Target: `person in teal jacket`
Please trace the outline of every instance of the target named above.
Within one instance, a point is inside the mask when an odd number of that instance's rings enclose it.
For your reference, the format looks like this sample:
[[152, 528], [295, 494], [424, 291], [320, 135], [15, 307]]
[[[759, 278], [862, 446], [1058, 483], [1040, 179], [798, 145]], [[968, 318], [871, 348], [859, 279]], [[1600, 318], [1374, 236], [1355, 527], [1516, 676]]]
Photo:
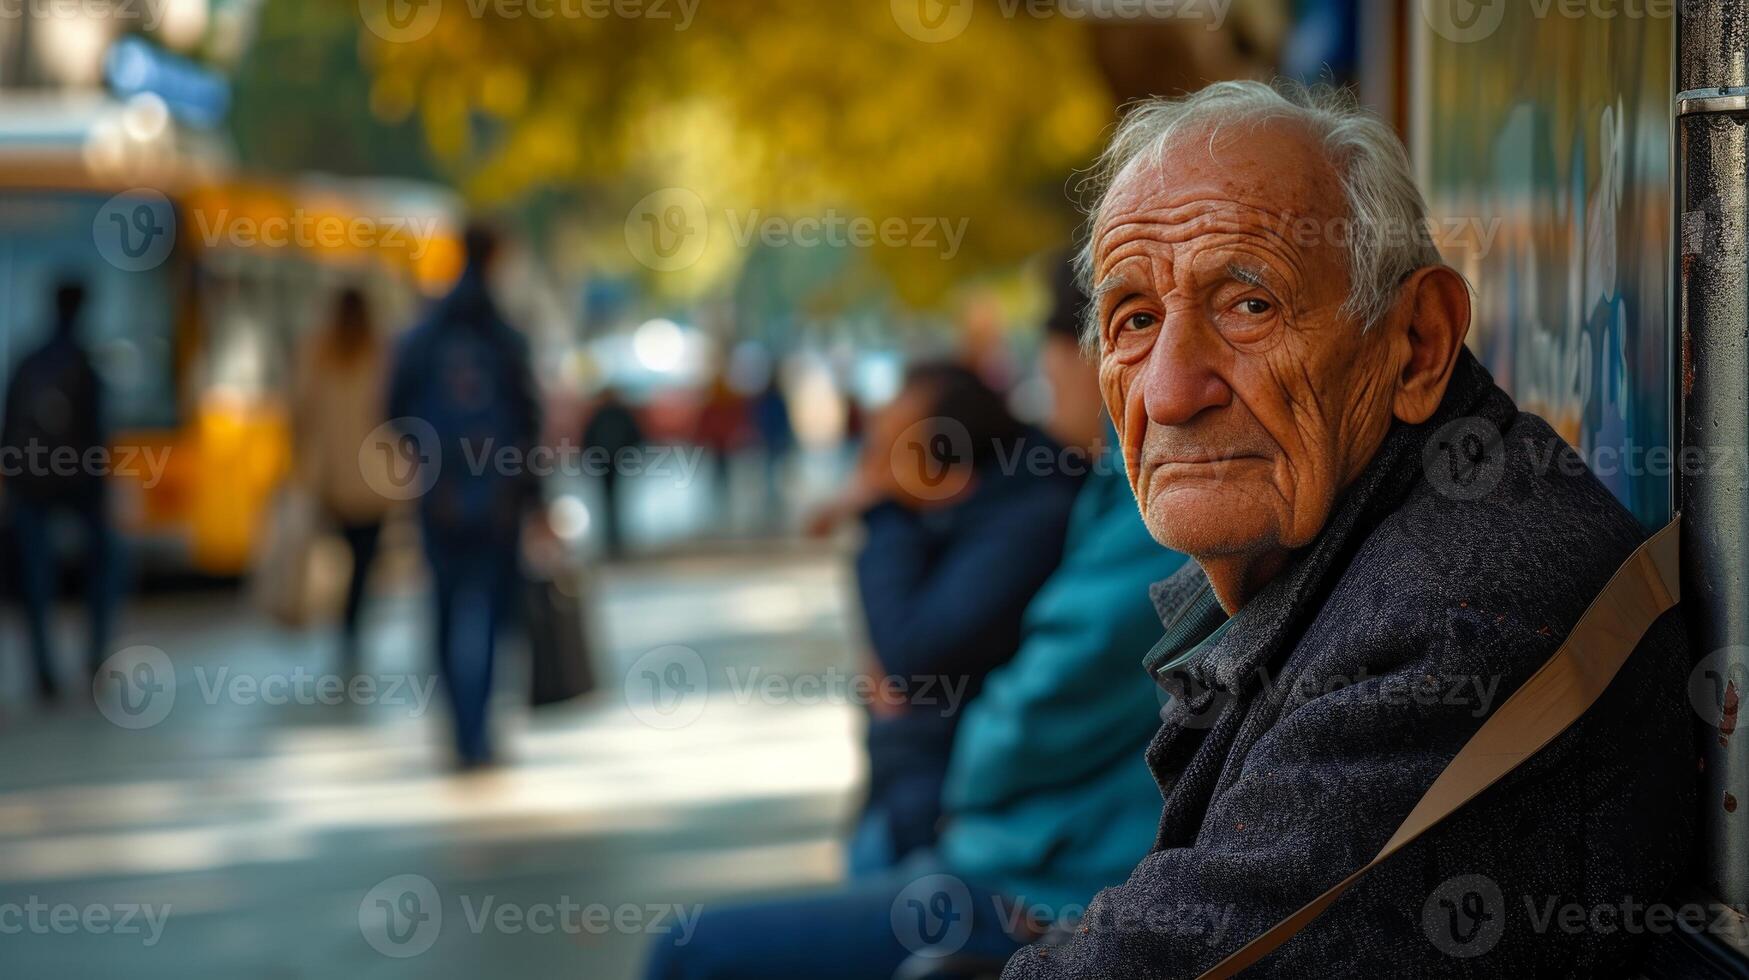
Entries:
[[1042, 907], [1073, 912], [1099, 889], [1122, 881], [1153, 842], [1161, 805], [1159, 792], [1146, 768], [1136, 764], [1160, 724], [1158, 688], [1137, 671], [1134, 651], [1147, 648], [1159, 634], [1159, 619], [1148, 597], [1148, 585], [1175, 572], [1186, 556], [1162, 548], [1144, 527], [1120, 464], [1108, 449], [1096, 460], [1071, 513], [1065, 558], [1027, 609], [1022, 626], [1023, 641], [1014, 659], [988, 676], [982, 696], [967, 707], [954, 746], [944, 791], [944, 810], [951, 815], [937, 846], [941, 860], [957, 874]]

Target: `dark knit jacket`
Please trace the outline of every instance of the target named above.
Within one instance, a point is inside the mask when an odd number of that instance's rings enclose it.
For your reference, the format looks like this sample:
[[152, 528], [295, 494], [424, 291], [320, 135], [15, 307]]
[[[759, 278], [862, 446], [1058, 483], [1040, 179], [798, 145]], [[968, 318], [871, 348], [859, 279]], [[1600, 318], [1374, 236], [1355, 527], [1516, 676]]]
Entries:
[[[1396, 425], [1317, 538], [1182, 669], [1146, 758], [1165, 799], [1157, 840], [1125, 884], [1101, 892], [1067, 945], [1023, 948], [1009, 963], [1004, 978], [1192, 978], [1369, 860], [1483, 719], [1547, 659], [1645, 532], [1541, 418], [1523, 413], [1466, 351], [1435, 417], [1418, 426]], [[1601, 698], [1579, 722], [1508, 777], [1365, 877], [1307, 928], [1245, 975], [1275, 977], [1550, 977], [1611, 975], [1627, 969], [1646, 939], [1643, 907], [1667, 900], [1691, 842], [1696, 758], [1684, 693], [1689, 661], [1677, 618], [1672, 612], [1657, 621]], [[1158, 604], [1176, 611], [1207, 584], [1193, 563], [1156, 589]]]

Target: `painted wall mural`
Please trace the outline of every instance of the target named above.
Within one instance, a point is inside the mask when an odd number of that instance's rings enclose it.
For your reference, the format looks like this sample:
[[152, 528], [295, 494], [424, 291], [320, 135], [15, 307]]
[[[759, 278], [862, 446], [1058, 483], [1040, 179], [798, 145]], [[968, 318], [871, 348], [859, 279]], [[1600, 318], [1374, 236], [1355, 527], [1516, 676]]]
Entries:
[[1569, 17], [1557, 6], [1453, 0], [1410, 0], [1416, 80], [1412, 146], [1435, 219], [1434, 232], [1446, 257], [1476, 288], [1471, 347], [1524, 408], [1543, 416], [1584, 455], [1600, 478], [1650, 528], [1670, 518], [1674, 470], [1670, 228], [1673, 21], [1667, 17]]

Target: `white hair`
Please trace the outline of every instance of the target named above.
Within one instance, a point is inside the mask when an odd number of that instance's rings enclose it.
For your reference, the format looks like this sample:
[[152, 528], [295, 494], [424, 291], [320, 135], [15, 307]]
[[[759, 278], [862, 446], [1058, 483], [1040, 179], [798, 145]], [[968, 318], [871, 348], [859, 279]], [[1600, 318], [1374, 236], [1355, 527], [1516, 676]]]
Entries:
[[[1341, 312], [1368, 329], [1388, 312], [1403, 281], [1416, 269], [1444, 263], [1431, 238], [1426, 204], [1416, 185], [1403, 144], [1389, 127], [1343, 91], [1329, 87], [1225, 80], [1178, 99], [1154, 99], [1135, 104], [1124, 117], [1083, 187], [1093, 198], [1088, 212], [1090, 233], [1117, 178], [1132, 162], [1146, 154], [1157, 167], [1167, 146], [1188, 129], [1211, 122], [1210, 144], [1220, 126], [1285, 118], [1304, 123], [1318, 139], [1344, 190], [1347, 212], [1342, 233], [1348, 255], [1350, 292]], [[1093, 296], [1091, 233], [1076, 260], [1082, 287]], [[1097, 347], [1097, 302], [1087, 306], [1086, 340]]]

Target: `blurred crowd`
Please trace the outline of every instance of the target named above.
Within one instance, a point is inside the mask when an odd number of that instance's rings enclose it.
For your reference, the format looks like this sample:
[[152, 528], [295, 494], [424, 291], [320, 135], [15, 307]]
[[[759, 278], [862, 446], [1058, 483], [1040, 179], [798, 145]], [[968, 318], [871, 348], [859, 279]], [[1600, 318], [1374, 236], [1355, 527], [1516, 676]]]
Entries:
[[[1145, 846], [1159, 802], [1145, 771], [1131, 763], [1155, 727], [1156, 696], [1131, 663], [1159, 627], [1146, 590], [1184, 560], [1149, 539], [1112, 451], [1094, 369], [1081, 351], [1081, 299], [1065, 258], [1049, 258], [1051, 305], [1038, 333], [1035, 364], [1021, 370], [973, 351], [915, 359], [888, 401], [851, 423], [855, 456], [837, 493], [792, 522], [783, 491], [796, 431], [778, 371], [750, 395], [736, 390], [719, 370], [702, 393], [692, 441], [711, 458], [710, 496], [722, 506], [736, 457], [755, 459], [772, 531], [793, 526], [823, 540], [851, 543], [866, 653], [868, 783], [846, 847], [847, 885], [828, 895], [714, 911], [690, 946], [655, 949], [652, 976], [757, 975], [791, 955], [798, 969], [825, 943], [857, 942], [867, 958], [903, 958], [883, 911], [907, 883], [937, 870], [982, 889], [1072, 907], [1121, 873]], [[577, 556], [555, 533], [545, 488], [529, 467], [500, 462], [529, 456], [547, 432], [527, 339], [501, 312], [490, 283], [500, 236], [482, 224], [464, 233], [465, 266], [454, 286], [405, 331], [386, 330], [362, 290], [344, 289], [298, 351], [288, 405], [295, 453], [255, 570], [254, 599], [286, 624], [309, 625], [311, 544], [325, 535], [343, 542], [348, 556], [335, 612], [340, 668], [361, 671], [360, 621], [387, 526], [409, 498], [430, 588], [432, 657], [448, 699], [455, 765], [467, 771], [498, 759], [488, 715], [500, 633], [509, 621], [525, 621], [536, 661], [588, 657], [578, 611], [559, 607], [552, 581], [578, 575]], [[60, 584], [59, 527], [78, 527], [86, 572], [69, 580], [90, 607], [89, 669], [103, 663], [127, 565], [99, 471], [27, 466], [4, 485], [40, 695], [53, 701], [61, 690], [50, 618]], [[50, 339], [13, 369], [0, 448], [17, 455], [43, 445], [81, 457], [106, 445], [102, 383], [80, 338], [84, 287], [71, 280], [57, 287]], [[624, 463], [649, 440], [637, 406], [610, 383], [594, 396], [576, 438], [614, 464], [599, 469], [601, 561], [626, 555]], [[1032, 921], [1023, 931], [981, 929], [967, 950], [997, 958], [1053, 923]], [[1014, 409], [1014, 378], [1037, 376], [1049, 387], [1048, 409], [1030, 420]], [[748, 945], [763, 923], [800, 920], [822, 927], [784, 930], [786, 949]]]

